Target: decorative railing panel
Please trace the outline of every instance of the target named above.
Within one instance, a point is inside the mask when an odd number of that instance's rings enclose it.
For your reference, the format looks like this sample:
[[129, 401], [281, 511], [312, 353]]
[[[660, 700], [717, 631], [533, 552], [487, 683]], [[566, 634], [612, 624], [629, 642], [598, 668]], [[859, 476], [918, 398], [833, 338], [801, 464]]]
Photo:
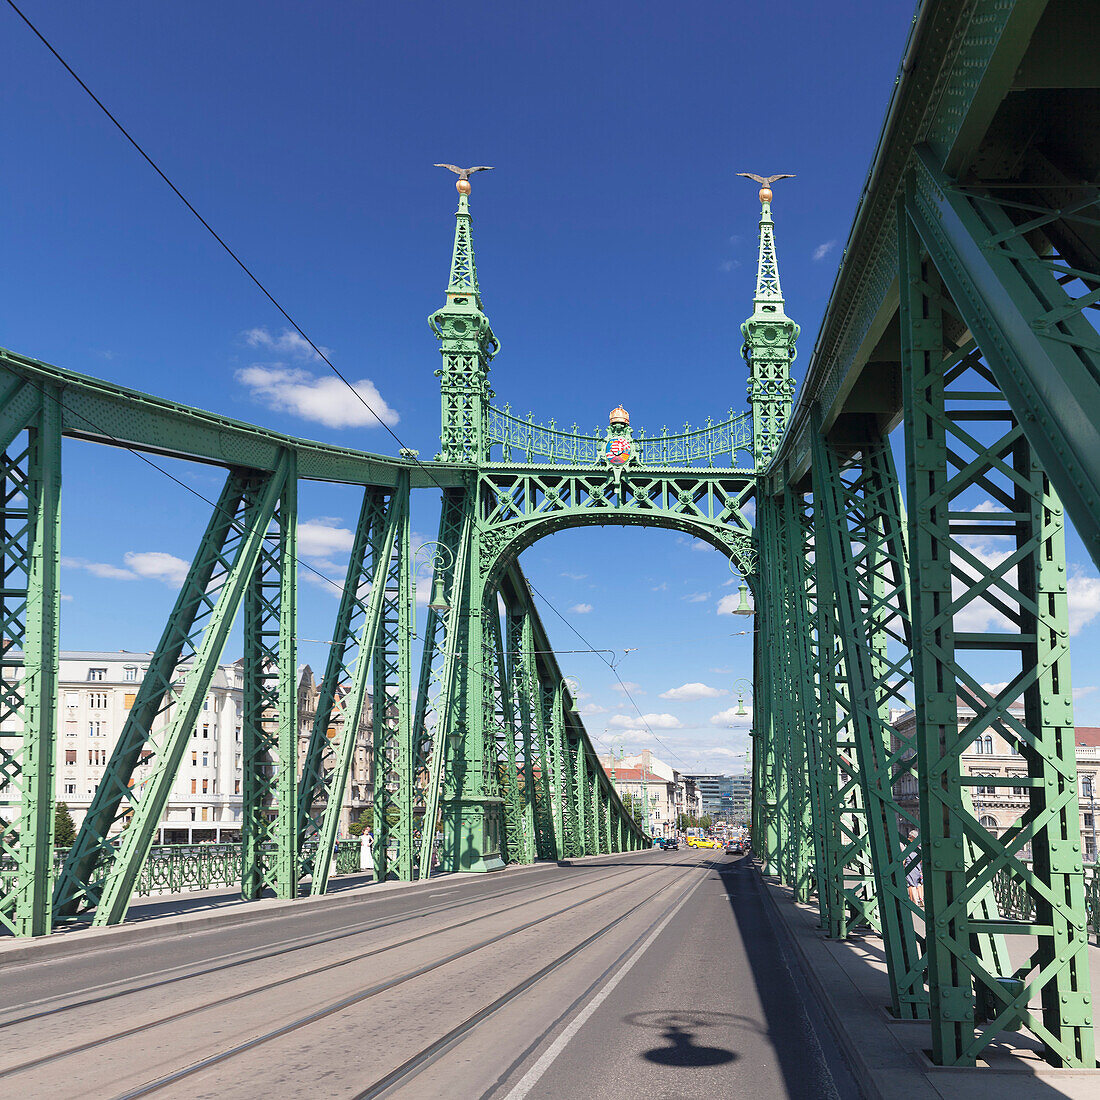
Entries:
[[[1035, 903], [1025, 883], [1017, 876], [1013, 876], [1007, 869], [1001, 869], [991, 884], [1001, 917], [1029, 921], [1035, 918]], [[1100, 945], [1100, 864], [1084, 864], [1085, 894], [1087, 920], [1090, 934]]]
[[[235, 885], [241, 882], [242, 856], [240, 844], [201, 843], [190, 845], [165, 845], [152, 847], [134, 891], [136, 896], [146, 896], [212, 889]], [[353, 840], [337, 841], [333, 874], [338, 875], [354, 874], [360, 871], [361, 841]], [[68, 852], [67, 848], [54, 851], [54, 878], [59, 874]], [[0, 873], [7, 886], [14, 877], [14, 868], [3, 866]]]
[[[548, 426], [534, 422], [532, 415], [516, 417], [507, 405], [502, 409], [491, 407], [488, 413], [489, 461], [529, 464], [544, 462], [583, 466], [601, 461], [605, 436], [597, 427], [595, 434], [582, 434], [575, 423], [570, 430], [559, 429], [553, 419]], [[703, 427], [695, 429], [685, 424], [683, 431], [671, 433], [665, 427], [658, 435], [647, 437], [641, 428], [634, 438], [639, 464], [652, 467], [682, 467], [696, 465], [724, 468], [737, 467], [740, 452], [743, 468], [752, 468], [752, 422], [749, 413], [734, 415], [732, 408], [723, 422], [714, 424], [709, 417]]]

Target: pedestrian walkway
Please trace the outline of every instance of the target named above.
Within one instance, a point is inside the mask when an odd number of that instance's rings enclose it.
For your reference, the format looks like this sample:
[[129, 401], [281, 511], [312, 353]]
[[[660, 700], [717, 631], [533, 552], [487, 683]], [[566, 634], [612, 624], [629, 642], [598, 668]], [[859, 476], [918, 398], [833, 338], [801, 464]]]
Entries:
[[[991, 1096], [1006, 1100], [1093, 1100], [1100, 1095], [1100, 1070], [1058, 1070], [1043, 1062], [1038, 1041], [1024, 1033], [1002, 1033], [985, 1053], [984, 1063], [977, 1069], [958, 1069], [933, 1066], [927, 1053], [931, 1045], [931, 1028], [927, 1022], [895, 1020], [889, 1013], [890, 994], [882, 939], [870, 933], [843, 941], [829, 941], [820, 930], [817, 906], [795, 903], [790, 889], [766, 877], [764, 884], [776, 928], [784, 931], [811, 988], [825, 1007], [828, 1020], [868, 1100], [988, 1100]], [[1093, 990], [1100, 988], [1100, 947], [1089, 948]]]

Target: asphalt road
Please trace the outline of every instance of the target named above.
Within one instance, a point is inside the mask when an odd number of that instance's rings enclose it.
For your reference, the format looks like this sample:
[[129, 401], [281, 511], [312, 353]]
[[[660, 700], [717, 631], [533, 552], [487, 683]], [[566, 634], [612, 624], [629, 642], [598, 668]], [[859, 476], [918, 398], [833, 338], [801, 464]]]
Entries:
[[568, 866], [541, 865], [477, 878], [445, 879], [376, 894], [329, 912], [303, 909], [271, 919], [6, 968], [0, 992], [0, 1085], [6, 1095], [90, 1097], [371, 1097], [626, 1098], [851, 1098], [858, 1094], [825, 1029], [810, 1022], [819, 1015], [787, 965], [748, 861], [708, 850], [613, 855]]

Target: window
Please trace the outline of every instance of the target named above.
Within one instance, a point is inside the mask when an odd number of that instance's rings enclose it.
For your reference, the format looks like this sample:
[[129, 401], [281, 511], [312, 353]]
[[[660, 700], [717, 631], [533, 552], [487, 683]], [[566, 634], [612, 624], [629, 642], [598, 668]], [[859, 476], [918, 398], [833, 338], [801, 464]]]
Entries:
[[67, 795], [71, 795], [75, 796], [76, 792], [76, 786], [75, 782], [66, 782], [64, 785], [64, 793]]
[[209, 726], [205, 723], [202, 728], [202, 735], [204, 739], [209, 739]]
[[191, 793], [196, 795], [197, 791], [197, 780], [192, 778], [191, 783]]
[[201, 821], [208, 821], [208, 808], [204, 806], [201, 809]]
[[89, 722], [89, 736], [94, 737], [98, 737], [105, 736], [106, 733], [105, 728], [106, 723], [98, 721]]
[[209, 780], [204, 778], [202, 781], [202, 793], [209, 793], [208, 788]]
[[209, 767], [209, 753], [203, 751], [202, 758], [202, 767]]
[[106, 709], [108, 705], [108, 697], [106, 692], [90, 692], [88, 698], [88, 706], [92, 709]]
[[124, 696], [124, 708], [127, 710], [131, 709], [135, 703], [136, 697], [135, 693], [127, 692]]
[[1083, 828], [1090, 830], [1093, 828], [1093, 813], [1085, 813], [1083, 816]]
[[1082, 797], [1091, 799], [1093, 796], [1093, 775], [1086, 775], [1081, 777], [1081, 791]]
[[203, 705], [203, 710], [205, 711], [209, 710], [209, 697], [204, 698]]
[[65, 697], [66, 707], [71, 708], [75, 708], [78, 706], [79, 696], [77, 692], [70, 691], [66, 693]]
[[192, 766], [197, 766], [197, 751], [192, 751], [191, 755], [192, 759], [191, 760]]
[[235, 794], [241, 794], [241, 779], [235, 780], [234, 791]]
[[997, 822], [995, 818], [990, 815], [983, 815], [980, 819], [980, 824], [987, 829], [992, 831], [997, 829]]
[[70, 750], [65, 750], [65, 763], [69, 765], [75, 765], [77, 760], [77, 752], [74, 748]]
[[89, 681], [102, 681], [106, 679], [106, 668], [89, 668], [87, 677]]
[[[1012, 786], [1012, 794], [1016, 796], [1026, 795], [1027, 791], [1026, 787], [1022, 786]], [[1024, 778], [1021, 776], [1013, 776], [1013, 778]]]
[[239, 743], [241, 740], [241, 728], [236, 726], [235, 731], [235, 741]]
[[191, 821], [196, 821], [196, 808], [191, 806], [190, 811], [190, 817]]
[[124, 670], [124, 679], [129, 682], [135, 682], [138, 678], [138, 669], [134, 666], [126, 666]]

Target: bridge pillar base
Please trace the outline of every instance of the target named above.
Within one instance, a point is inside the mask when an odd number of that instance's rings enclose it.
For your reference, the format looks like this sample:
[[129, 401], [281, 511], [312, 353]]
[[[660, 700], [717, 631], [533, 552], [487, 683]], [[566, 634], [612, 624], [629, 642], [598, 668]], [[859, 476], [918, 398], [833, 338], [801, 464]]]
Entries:
[[467, 798], [460, 797], [441, 800], [443, 839], [440, 857], [440, 870], [447, 872], [488, 872], [503, 869], [505, 865], [501, 851], [501, 838], [504, 832], [503, 801], [498, 798]]

